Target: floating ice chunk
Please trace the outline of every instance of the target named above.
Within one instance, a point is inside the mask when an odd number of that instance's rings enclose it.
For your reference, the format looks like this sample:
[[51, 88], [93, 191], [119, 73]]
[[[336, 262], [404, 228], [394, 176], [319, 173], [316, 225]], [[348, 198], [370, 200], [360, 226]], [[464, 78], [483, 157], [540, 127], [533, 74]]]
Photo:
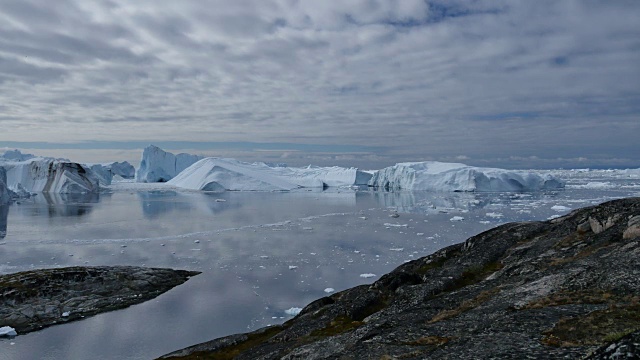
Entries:
[[359, 275], [361, 276], [359, 277], [364, 278], [371, 278], [376, 276], [376, 274], [370, 273], [364, 273]]
[[292, 307], [284, 311], [288, 315], [295, 316], [299, 314], [302, 310], [302, 308], [296, 307]]
[[404, 251], [404, 248], [392, 248], [388, 249], [391, 251], [395, 251], [399, 252]]
[[291, 265], [289, 266], [288, 267], [289, 270], [297, 269], [298, 267], [299, 266]]
[[9, 337], [13, 336], [17, 336], [17, 333], [15, 329], [9, 326], [2, 326], [4, 327], [0, 327], [0, 337], [4, 337], [5, 336]]
[[384, 223], [383, 225], [387, 227], [406, 227], [409, 225], [407, 224], [398, 224]]
[[571, 210], [571, 208], [564, 206], [559, 205], [555, 205], [550, 208], [555, 211], [562, 212]]
[[503, 214], [502, 213], [492, 212], [488, 212], [490, 213], [486, 213], [487, 218], [488, 217], [495, 218], [502, 218], [503, 216]]
[[561, 215], [557, 215], [558, 214], [554, 215], [551, 215], [551, 216], [547, 218], [547, 220], [551, 220], [556, 219], [561, 217]]
[[463, 221], [464, 219], [464, 217], [459, 216], [455, 216], [451, 218], [450, 217], [450, 221]]
[[332, 293], [336, 290], [334, 288], [328, 287], [329, 288], [325, 288], [324, 291], [326, 293]]
[[418, 236], [422, 236], [425, 234], [421, 232], [420, 232], [415, 234]]

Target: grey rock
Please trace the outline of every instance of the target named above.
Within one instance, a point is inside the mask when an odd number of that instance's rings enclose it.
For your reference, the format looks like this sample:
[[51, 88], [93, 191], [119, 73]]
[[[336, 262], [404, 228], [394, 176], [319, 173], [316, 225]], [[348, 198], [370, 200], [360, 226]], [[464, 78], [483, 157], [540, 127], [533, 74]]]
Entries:
[[[309, 359], [579, 359], [591, 354], [624, 352], [626, 358], [638, 358], [637, 336], [628, 342], [624, 336], [640, 330], [640, 237], [624, 238], [623, 233], [630, 227], [627, 220], [640, 215], [640, 198], [628, 198], [578, 210], [553, 221], [505, 224], [430, 255], [402, 265], [372, 284], [355, 287], [317, 300], [306, 306], [299, 315], [284, 324], [210, 341], [166, 355], [162, 358]], [[592, 231], [583, 231], [585, 221]], [[615, 359], [615, 357], [592, 357], [596, 359]], [[613, 347], [616, 341], [627, 341]]]
[[[184, 282], [200, 272], [180, 270], [126, 266], [104, 267], [75, 267], [35, 270], [0, 276], [0, 326], [12, 326], [20, 335], [55, 324], [76, 320], [103, 312], [124, 308], [153, 298]], [[69, 316], [63, 316], [64, 312], [69, 312]]]

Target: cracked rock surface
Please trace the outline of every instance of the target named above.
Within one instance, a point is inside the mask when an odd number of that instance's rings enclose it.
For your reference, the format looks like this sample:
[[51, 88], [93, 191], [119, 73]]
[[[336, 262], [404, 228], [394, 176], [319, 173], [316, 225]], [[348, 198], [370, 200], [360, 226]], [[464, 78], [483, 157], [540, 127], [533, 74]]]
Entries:
[[10, 326], [16, 329], [18, 335], [23, 334], [56, 324], [76, 320], [103, 312], [124, 308], [156, 297], [174, 287], [183, 283], [200, 272], [157, 268], [148, 268], [129, 266], [104, 266], [100, 267], [72, 267], [35, 270], [0, 276], [0, 326]]
[[640, 198], [628, 198], [576, 210], [565, 216], [549, 221], [505, 224], [470, 238], [462, 243], [445, 248], [433, 254], [402, 265], [372, 284], [359, 286], [319, 299], [305, 307], [299, 315], [283, 324], [210, 341], [168, 354], [164, 358], [205, 359], [567, 359], [617, 359], [640, 358], [637, 341], [640, 330], [640, 235], [637, 230], [640, 213]]

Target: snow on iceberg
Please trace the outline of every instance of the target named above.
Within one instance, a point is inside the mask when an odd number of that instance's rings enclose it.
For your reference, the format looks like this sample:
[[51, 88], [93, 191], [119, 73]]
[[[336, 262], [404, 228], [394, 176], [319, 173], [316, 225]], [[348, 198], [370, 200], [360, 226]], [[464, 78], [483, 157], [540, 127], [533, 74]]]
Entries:
[[0, 164], [6, 171], [7, 180], [6, 184], [8, 188], [20, 194], [38, 192], [65, 193], [74, 193], [97, 192], [99, 189], [99, 183], [98, 179], [91, 169], [77, 163], [57, 160], [50, 158], [33, 158], [25, 161], [5, 161]]
[[167, 152], [153, 145], [150, 145], [144, 149], [140, 165], [135, 175], [136, 181], [149, 183], [154, 182], [166, 182], [170, 180], [187, 168], [203, 158], [202, 156], [183, 153], [175, 155], [173, 153]]
[[275, 191], [292, 190], [298, 188], [321, 188], [333, 186], [342, 186], [363, 185], [367, 183], [371, 175], [354, 168], [328, 167], [318, 167], [294, 168], [278, 166], [273, 167], [263, 163], [245, 163], [233, 159], [211, 158], [205, 158], [192, 165], [167, 183], [171, 185], [194, 190], [217, 191], [233, 190], [238, 191]]
[[320, 167], [310, 166], [303, 168], [277, 167], [271, 168], [275, 173], [302, 187], [342, 187], [356, 185], [367, 185], [372, 176], [371, 174], [360, 170], [356, 168], [344, 168], [336, 166], [330, 167]]
[[483, 191], [532, 191], [544, 189], [554, 189], [564, 187], [564, 183], [551, 175], [539, 175], [533, 172], [521, 171], [510, 171], [502, 169], [473, 167], [458, 163], [447, 163], [429, 161], [425, 162], [415, 162], [399, 163], [393, 166], [382, 169], [375, 173], [369, 182], [369, 186], [391, 190], [458, 191], [464, 192]]
[[273, 191], [292, 190], [300, 186], [272, 174], [272, 168], [262, 163], [250, 164], [231, 159], [210, 158], [206, 158], [197, 162], [180, 173], [168, 182], [168, 184], [179, 187], [193, 190], [216, 191], [223, 191], [227, 190], [238, 191]]

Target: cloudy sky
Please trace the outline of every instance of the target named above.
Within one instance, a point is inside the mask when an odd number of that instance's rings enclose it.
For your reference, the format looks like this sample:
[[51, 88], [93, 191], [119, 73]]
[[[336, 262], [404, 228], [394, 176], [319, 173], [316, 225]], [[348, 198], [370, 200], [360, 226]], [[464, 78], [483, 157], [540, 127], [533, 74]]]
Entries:
[[1, 0], [0, 5], [0, 148], [18, 148], [41, 155], [63, 156], [78, 161], [138, 160], [143, 146], [151, 143], [175, 151], [297, 164], [336, 164], [376, 168], [402, 161], [437, 160], [508, 168], [615, 166], [640, 167], [640, 0], [599, 1], [371, 0], [223, 0], [218, 1], [94, 0]]

